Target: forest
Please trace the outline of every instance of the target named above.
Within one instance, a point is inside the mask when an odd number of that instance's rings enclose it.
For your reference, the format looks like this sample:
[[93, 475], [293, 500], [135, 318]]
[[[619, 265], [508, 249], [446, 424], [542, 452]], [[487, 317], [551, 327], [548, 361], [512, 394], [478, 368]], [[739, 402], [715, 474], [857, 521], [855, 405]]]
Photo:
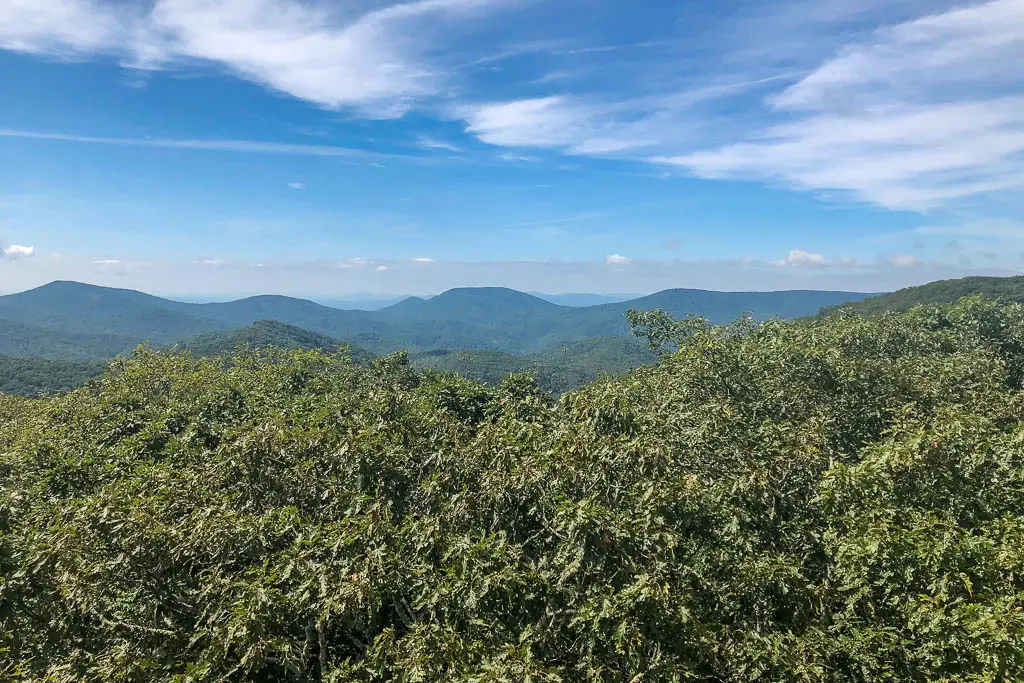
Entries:
[[633, 330], [662, 353], [659, 362], [552, 397], [523, 373], [487, 385], [438, 369], [419, 369], [400, 351], [359, 366], [346, 351], [252, 349], [208, 357], [142, 347], [81, 389], [43, 399], [0, 397], [0, 678], [15, 680], [344, 681], [1022, 680], [1024, 665], [1024, 305], [973, 298], [866, 317], [852, 311], [793, 321], [740, 319], [726, 326], [656, 311], [630, 314]]

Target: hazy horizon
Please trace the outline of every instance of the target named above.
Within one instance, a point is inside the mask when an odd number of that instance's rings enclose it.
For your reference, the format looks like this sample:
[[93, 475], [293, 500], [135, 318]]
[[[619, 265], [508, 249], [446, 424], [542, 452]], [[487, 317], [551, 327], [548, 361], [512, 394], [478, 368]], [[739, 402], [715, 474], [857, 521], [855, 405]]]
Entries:
[[[277, 292], [242, 292], [218, 294], [181, 294], [157, 292], [128, 287], [123, 287], [71, 280], [56, 280], [23, 290], [0, 290], [0, 297], [22, 293], [61, 282], [69, 282], [83, 285], [135, 291], [165, 299], [185, 303], [225, 303], [258, 296], [282, 296], [313, 301], [334, 308], [343, 308], [345, 302], [360, 304], [375, 302], [385, 302], [389, 305], [410, 297], [426, 299], [434, 298], [454, 289], [495, 289], [491, 286], [473, 287], [455, 287], [436, 292], [375, 295], [367, 292], [342, 293], [335, 295], [301, 294], [284, 294]], [[805, 289], [779, 290], [707, 290], [703, 288], [678, 288], [673, 287], [639, 293], [557, 292], [528, 291], [512, 288], [505, 288], [548, 301], [576, 297], [594, 297], [608, 300], [592, 304], [560, 304], [576, 307], [605, 303], [629, 301], [672, 289], [686, 289], [730, 293], [798, 291], [830, 291], [863, 294], [882, 294], [888, 290], [809, 290]]]

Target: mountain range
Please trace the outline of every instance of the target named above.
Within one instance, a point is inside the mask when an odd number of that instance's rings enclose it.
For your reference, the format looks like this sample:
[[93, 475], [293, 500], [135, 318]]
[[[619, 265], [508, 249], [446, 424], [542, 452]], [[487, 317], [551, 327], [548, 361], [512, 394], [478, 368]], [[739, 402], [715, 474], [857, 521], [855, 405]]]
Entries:
[[133, 290], [111, 288], [66, 281], [57, 281], [32, 290], [0, 297], [0, 354], [82, 360], [108, 358], [145, 341], [158, 345], [170, 345], [204, 334], [225, 332], [268, 320], [278, 321], [380, 354], [404, 348], [414, 351], [472, 349], [527, 354], [591, 338], [630, 335], [625, 313], [630, 309], [662, 309], [677, 317], [696, 313], [721, 324], [747, 313], [759, 319], [772, 317], [795, 318], [815, 314], [823, 308], [870, 297], [865, 293], [813, 291], [757, 292], [719, 292], [689, 289], [673, 289], [626, 301], [574, 307], [559, 305], [533, 295], [505, 288], [457, 288], [429, 298], [410, 297], [377, 311], [341, 310], [306, 300], [283, 296], [259, 296], [221, 303], [191, 303], [169, 300]]

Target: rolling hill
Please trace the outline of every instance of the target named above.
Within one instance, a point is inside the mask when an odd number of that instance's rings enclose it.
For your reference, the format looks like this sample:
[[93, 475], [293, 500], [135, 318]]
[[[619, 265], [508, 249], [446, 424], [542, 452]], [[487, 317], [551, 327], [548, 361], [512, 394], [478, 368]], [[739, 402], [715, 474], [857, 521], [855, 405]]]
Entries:
[[25, 292], [0, 297], [0, 320], [15, 322], [30, 326], [48, 328], [64, 332], [94, 335], [114, 335], [139, 341], [147, 340], [157, 344], [173, 342], [181, 338], [183, 330], [189, 335], [230, 327], [228, 323], [201, 314], [203, 304], [191, 304], [173, 301], [131, 290], [96, 286], [66, 281], [57, 281]]
[[823, 309], [819, 315], [829, 315], [843, 309], [867, 315], [871, 315], [890, 311], [904, 312], [920, 304], [929, 304], [952, 303], [966, 296], [978, 295], [1010, 302], [1024, 302], [1024, 276], [1000, 277], [985, 277], [977, 276], [957, 279], [943, 280], [866, 298], [859, 301], [849, 301]]
[[247, 346], [257, 349], [272, 347], [291, 350], [300, 349], [305, 350], [318, 349], [334, 353], [343, 347], [348, 348], [356, 362], [367, 362], [374, 356], [360, 347], [346, 344], [328, 336], [291, 325], [271, 320], [260, 320], [250, 326], [226, 332], [218, 332], [208, 333], [178, 342], [174, 347], [186, 350], [197, 356], [210, 356], [232, 351], [242, 346]]

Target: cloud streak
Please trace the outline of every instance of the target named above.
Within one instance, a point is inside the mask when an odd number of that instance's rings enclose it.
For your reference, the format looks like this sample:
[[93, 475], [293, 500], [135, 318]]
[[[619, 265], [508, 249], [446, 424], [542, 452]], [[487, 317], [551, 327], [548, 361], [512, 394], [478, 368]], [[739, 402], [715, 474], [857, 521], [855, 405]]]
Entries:
[[127, 138], [77, 135], [9, 129], [0, 129], [0, 138], [14, 138], [102, 145], [192, 150], [214, 152], [270, 154], [297, 156], [332, 157], [347, 159], [388, 159], [395, 158], [418, 159], [417, 157], [372, 152], [359, 149], [333, 146], [279, 143], [247, 140], [227, 140], [205, 139], [184, 140], [153, 138]]

